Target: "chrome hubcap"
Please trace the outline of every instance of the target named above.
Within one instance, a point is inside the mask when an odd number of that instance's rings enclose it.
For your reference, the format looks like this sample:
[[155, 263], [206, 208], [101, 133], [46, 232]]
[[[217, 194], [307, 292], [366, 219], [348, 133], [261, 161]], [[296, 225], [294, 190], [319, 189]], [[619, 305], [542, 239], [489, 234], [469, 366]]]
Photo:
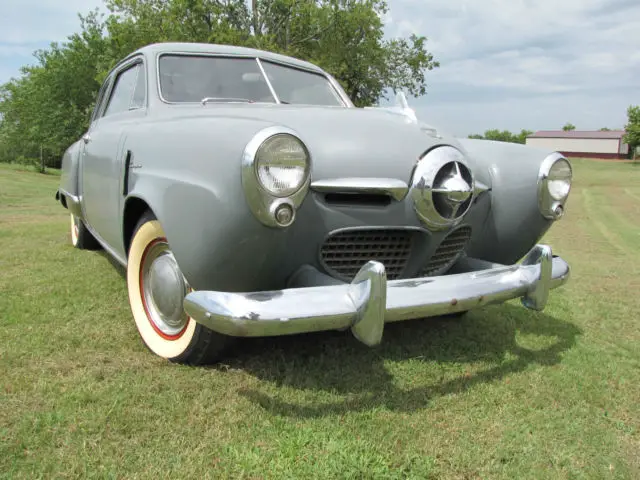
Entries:
[[188, 319], [183, 309], [183, 300], [188, 291], [188, 286], [181, 272], [175, 259], [166, 242], [162, 241], [151, 245], [143, 258], [141, 273], [142, 293], [150, 321], [164, 334], [168, 336], [175, 336], [181, 333], [185, 326]]

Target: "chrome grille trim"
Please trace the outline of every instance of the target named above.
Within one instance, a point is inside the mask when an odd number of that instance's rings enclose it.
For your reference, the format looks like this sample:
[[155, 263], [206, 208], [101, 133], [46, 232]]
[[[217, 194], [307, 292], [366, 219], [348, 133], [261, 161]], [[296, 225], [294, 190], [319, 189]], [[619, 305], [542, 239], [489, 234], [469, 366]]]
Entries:
[[448, 234], [438, 247], [433, 255], [420, 272], [420, 276], [432, 276], [444, 273], [447, 270], [454, 264], [463, 253], [471, 237], [472, 229], [468, 226], [462, 226]]
[[341, 230], [331, 233], [320, 247], [320, 261], [328, 273], [335, 277], [345, 281], [351, 281], [362, 267], [370, 260], [378, 261], [384, 265], [388, 280], [400, 278], [408, 264], [415, 238], [418, 232], [410, 229], [358, 229]]

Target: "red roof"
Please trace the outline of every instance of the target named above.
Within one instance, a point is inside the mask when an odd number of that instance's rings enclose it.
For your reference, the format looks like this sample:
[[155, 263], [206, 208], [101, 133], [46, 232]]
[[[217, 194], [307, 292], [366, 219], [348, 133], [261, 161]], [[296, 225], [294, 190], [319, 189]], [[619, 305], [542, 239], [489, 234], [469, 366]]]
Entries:
[[597, 131], [577, 131], [579, 130], [567, 131], [560, 130], [558, 131], [539, 131], [527, 137], [530, 138], [568, 138], [591, 139], [619, 139], [625, 135], [625, 130]]

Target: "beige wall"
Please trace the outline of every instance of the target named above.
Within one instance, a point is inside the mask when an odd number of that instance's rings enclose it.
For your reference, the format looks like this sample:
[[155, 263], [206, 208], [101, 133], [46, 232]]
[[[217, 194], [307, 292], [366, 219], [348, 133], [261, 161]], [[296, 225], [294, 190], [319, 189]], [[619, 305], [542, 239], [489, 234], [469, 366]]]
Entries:
[[619, 145], [618, 139], [589, 139], [567, 138], [526, 138], [526, 144], [535, 147], [564, 152], [599, 153], [615, 154], [620, 153], [626, 153], [618, 151]]

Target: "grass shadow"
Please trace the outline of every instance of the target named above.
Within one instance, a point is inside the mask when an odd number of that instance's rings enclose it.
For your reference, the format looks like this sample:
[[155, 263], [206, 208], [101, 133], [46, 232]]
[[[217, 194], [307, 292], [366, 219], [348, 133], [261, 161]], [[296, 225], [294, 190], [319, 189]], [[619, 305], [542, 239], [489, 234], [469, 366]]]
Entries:
[[126, 281], [126, 268], [116, 260], [108, 253], [104, 250], [96, 250], [97, 255], [98, 254], [111, 264], [120, 277]]
[[[581, 331], [572, 323], [509, 303], [472, 312], [462, 319], [437, 318], [386, 325], [382, 346], [371, 349], [360, 344], [347, 331], [242, 341], [225, 366], [214, 367], [240, 369], [276, 387], [287, 387], [281, 394], [268, 386], [263, 389], [242, 389], [239, 393], [274, 414], [302, 418], [311, 418], [381, 407], [395, 411], [412, 411], [426, 407], [432, 398], [462, 392], [477, 385], [496, 381], [534, 365], [551, 366], [561, 362], [563, 353], [572, 347]], [[397, 382], [384, 364], [389, 361], [422, 363], [408, 368], [419, 374], [438, 372], [433, 364], [442, 365], [441, 377], [428, 379], [427, 385], [410, 389], [396, 387]], [[519, 344], [517, 336], [532, 335], [536, 338], [544, 337], [543, 348], [529, 349]], [[327, 393], [342, 395], [344, 399], [326, 404]], [[466, 367], [476, 370], [479, 361], [490, 366], [474, 374], [466, 372]], [[291, 388], [299, 390], [302, 395], [291, 395]], [[305, 398], [298, 403], [290, 399], [301, 397]], [[425, 385], [423, 376], [419, 384]]]

